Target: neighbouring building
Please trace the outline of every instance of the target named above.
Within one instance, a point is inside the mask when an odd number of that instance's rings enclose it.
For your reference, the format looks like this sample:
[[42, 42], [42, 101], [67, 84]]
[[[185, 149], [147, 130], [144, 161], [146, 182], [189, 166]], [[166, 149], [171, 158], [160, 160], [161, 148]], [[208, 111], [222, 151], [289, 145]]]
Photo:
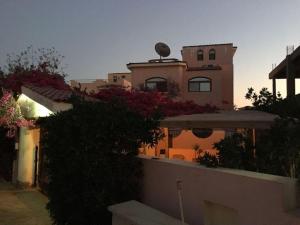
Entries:
[[127, 73], [123, 72], [125, 73], [109, 73], [107, 77], [107, 79], [86, 79], [70, 80], [69, 85], [73, 88], [78, 88], [82, 91], [85, 91], [89, 93], [94, 92], [96, 92], [104, 88], [110, 87], [113, 86], [122, 87], [128, 90], [132, 89], [131, 88], [131, 73]]
[[123, 87], [127, 89], [131, 89], [131, 82], [132, 78], [131, 73], [125, 72], [127, 73], [123, 72], [125, 73], [109, 73], [108, 76], [108, 85], [115, 85]]
[[[23, 186], [35, 186], [38, 184], [42, 189], [45, 182], [45, 179], [43, 167], [43, 155], [40, 144], [40, 128], [37, 126], [31, 128], [24, 127], [20, 128], [17, 145], [17, 155], [14, 163], [13, 174], [13, 181]], [[49, 87], [39, 87], [28, 84], [21, 87], [21, 94], [17, 101], [24, 115], [28, 118], [33, 118], [46, 117], [54, 113], [71, 109], [73, 105], [68, 101], [72, 94], [71, 90], [59, 90]]]
[[[134, 89], [144, 91], [158, 91], [166, 93], [176, 100], [187, 101], [193, 101], [198, 104], [202, 105], [209, 104], [215, 106], [223, 110], [233, 110], [234, 106], [234, 90], [233, 86], [234, 80], [234, 70], [233, 57], [237, 48], [231, 43], [218, 44], [183, 46], [181, 52], [182, 59], [169, 58], [151, 59], [145, 62], [133, 62], [126, 64], [130, 73], [109, 73], [108, 78], [98, 86], [94, 85], [97, 80], [93, 81], [93, 83], [81, 82], [81, 88], [85, 87], [88, 92], [115, 85], [123, 87], [127, 89]], [[195, 127], [191, 130], [173, 129], [165, 130], [165, 134], [170, 139], [163, 139], [153, 148], [141, 148], [143, 154], [155, 156], [163, 156], [187, 160], [194, 160], [196, 156], [193, 149], [197, 144], [204, 151], [214, 153], [216, 152], [213, 148], [215, 142], [222, 140], [230, 130], [217, 126], [209, 129], [202, 127]], [[73, 87], [79, 83], [70, 82]]]
[[234, 96], [233, 84], [234, 80], [234, 70], [233, 57], [237, 48], [231, 43], [225, 44], [198, 45], [192, 46], [183, 46], [181, 51], [182, 59], [167, 58], [163, 59], [153, 59], [146, 62], [138, 62], [128, 63], [127, 66], [131, 73], [108, 73], [108, 79], [104, 83], [97, 80], [90, 82], [83, 81], [71, 82], [71, 87], [78, 86], [79, 82], [82, 88], [86, 88], [88, 92], [114, 85], [121, 86], [130, 89], [137, 89], [145, 91], [152, 90], [156, 90], [168, 93], [177, 100], [191, 100], [201, 105], [208, 104], [214, 105], [221, 109], [232, 110], [234, 106], [233, 100]]
[[78, 80], [70, 80], [70, 83], [69, 83], [72, 88], [78, 88], [82, 91], [92, 92], [96, 92], [103, 87], [107, 85], [108, 81], [104, 79], [80, 79]]
[[132, 87], [137, 89], [156, 90], [164, 92], [170, 92], [175, 95], [179, 100], [191, 100], [201, 105], [208, 104], [214, 105], [222, 109], [229, 110], [233, 109], [233, 72], [234, 74], [233, 57], [237, 48], [231, 43], [227, 44], [198, 45], [192, 46], [184, 46], [181, 51], [182, 59], [180, 60], [176, 59], [150, 60], [148, 62], [132, 63], [127, 64], [127, 68], [132, 72]]

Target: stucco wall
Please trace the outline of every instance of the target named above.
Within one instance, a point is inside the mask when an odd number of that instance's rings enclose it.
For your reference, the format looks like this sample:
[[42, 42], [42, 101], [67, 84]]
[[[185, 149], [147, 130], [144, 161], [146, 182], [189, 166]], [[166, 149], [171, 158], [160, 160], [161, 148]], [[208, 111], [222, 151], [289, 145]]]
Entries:
[[[198, 67], [203, 65], [214, 64], [232, 64], [233, 60], [233, 57], [235, 50], [233, 47], [233, 44], [218, 44], [216, 45], [208, 45], [184, 47], [183, 48], [181, 52], [182, 56], [182, 60], [187, 62], [188, 63], [188, 67]], [[216, 52], [216, 56], [215, 60], [209, 60], [209, 50], [214, 48]], [[204, 58], [203, 61], [198, 61], [197, 58], [197, 52], [198, 50], [202, 50], [204, 54], [203, 53]]]
[[23, 127], [20, 130], [19, 150], [18, 153], [18, 169], [17, 182], [21, 183], [23, 185], [30, 186], [33, 184], [34, 178], [34, 166], [35, 146], [39, 146], [39, 142], [40, 134], [39, 129], [30, 129]]
[[300, 216], [296, 208], [296, 181], [288, 178], [270, 175], [244, 171], [224, 169], [211, 169], [200, 166], [193, 163], [163, 159], [155, 160], [144, 157], [142, 159], [144, 167], [143, 198], [144, 203], [163, 212], [180, 219], [176, 181], [182, 180], [182, 187], [183, 205], [186, 222], [192, 225], [208, 224], [213, 225], [288, 225], [300, 225]]
[[153, 63], [152, 66], [142, 67], [141, 66], [132, 68], [132, 87], [138, 89], [140, 88], [140, 85], [144, 85], [146, 80], [150, 78], [157, 77], [165, 78], [169, 81], [173, 81], [177, 83], [179, 85], [179, 89], [182, 90], [184, 85], [182, 81], [183, 79], [183, 75], [186, 67], [181, 64], [171, 66], [166, 64], [159, 64]]

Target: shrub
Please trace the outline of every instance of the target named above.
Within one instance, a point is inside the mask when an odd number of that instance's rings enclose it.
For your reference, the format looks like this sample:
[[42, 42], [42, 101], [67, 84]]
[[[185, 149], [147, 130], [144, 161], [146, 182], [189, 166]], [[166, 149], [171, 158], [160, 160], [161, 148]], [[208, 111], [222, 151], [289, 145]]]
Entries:
[[218, 167], [218, 158], [214, 155], [210, 154], [209, 152], [205, 152], [203, 156], [200, 156], [199, 155], [198, 160], [201, 165], [205, 165], [206, 167], [210, 167], [214, 168]]
[[12, 179], [12, 170], [13, 160], [15, 159], [14, 142], [14, 138], [11, 138], [7, 137], [7, 133], [8, 131], [7, 129], [0, 126], [0, 176], [9, 181]]
[[77, 102], [71, 110], [58, 113], [40, 121], [41, 127], [44, 131], [41, 136], [41, 148], [45, 151], [49, 180], [48, 191], [49, 199], [48, 208], [55, 225], [77, 225], [110, 224], [111, 216], [107, 209], [109, 205], [133, 199], [138, 199], [141, 188], [140, 184], [142, 173], [140, 160], [136, 157], [140, 143], [151, 144], [156, 143], [160, 135], [158, 125], [159, 113], [152, 117], [145, 117], [131, 110], [120, 102], [112, 101], [108, 103], [100, 102], [89, 103], [85, 102]]
[[219, 165], [223, 167], [250, 170], [254, 171], [256, 169], [254, 155], [254, 147], [250, 139], [246, 133], [234, 133], [233, 135], [226, 137], [219, 142], [214, 144], [214, 148], [215, 148], [219, 151], [218, 153]]
[[299, 177], [300, 161], [300, 125], [299, 121], [291, 118], [281, 118], [277, 119], [271, 129], [263, 135], [261, 137], [257, 144], [256, 151], [258, 170], [265, 173], [269, 173], [279, 175], [293, 177]]

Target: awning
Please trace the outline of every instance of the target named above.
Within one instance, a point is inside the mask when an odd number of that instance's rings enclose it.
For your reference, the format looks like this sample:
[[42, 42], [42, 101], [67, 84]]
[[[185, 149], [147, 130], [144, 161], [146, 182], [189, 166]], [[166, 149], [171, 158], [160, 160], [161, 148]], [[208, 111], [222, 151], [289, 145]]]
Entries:
[[217, 113], [209, 113], [186, 115], [178, 116], [174, 117], [170, 117], [166, 118], [160, 122], [160, 126], [166, 128], [219, 128], [223, 129], [228, 128], [243, 128], [262, 129], [266, 129], [270, 128], [275, 119], [280, 116], [273, 114], [259, 111], [249, 110], [240, 110], [236, 111], [232, 111], [221, 111]]

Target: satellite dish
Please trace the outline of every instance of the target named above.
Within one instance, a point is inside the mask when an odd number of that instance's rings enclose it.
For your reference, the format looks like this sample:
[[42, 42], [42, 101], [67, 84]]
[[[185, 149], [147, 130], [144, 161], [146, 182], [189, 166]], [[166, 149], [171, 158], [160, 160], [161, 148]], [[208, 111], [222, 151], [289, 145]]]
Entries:
[[160, 57], [168, 57], [170, 54], [170, 49], [168, 45], [164, 43], [160, 42], [158, 42], [157, 44], [156, 42], [155, 49], [155, 50]]

